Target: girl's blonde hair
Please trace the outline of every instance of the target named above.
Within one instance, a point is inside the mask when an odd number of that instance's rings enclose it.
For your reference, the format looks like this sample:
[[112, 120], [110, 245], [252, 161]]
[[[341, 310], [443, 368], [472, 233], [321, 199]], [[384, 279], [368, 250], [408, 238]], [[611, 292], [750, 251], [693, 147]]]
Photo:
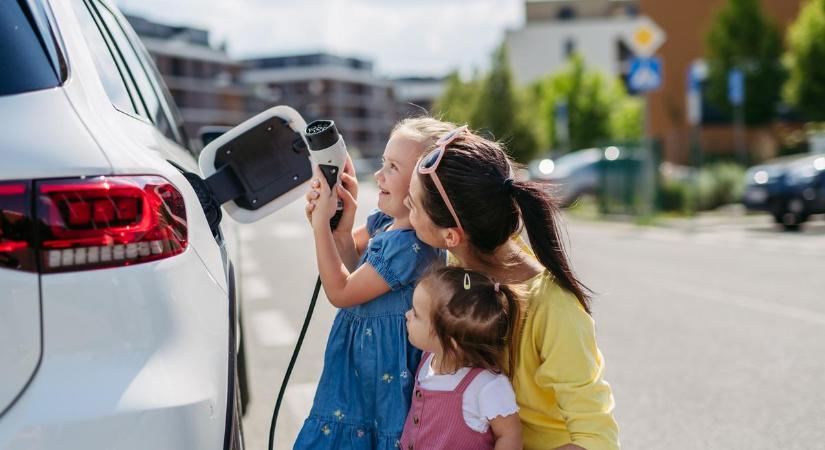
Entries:
[[457, 267], [439, 267], [431, 270], [421, 278], [420, 282], [432, 298], [431, 321], [434, 333], [444, 352], [444, 360], [454, 368], [467, 367], [478, 367], [497, 372], [504, 372], [508, 377], [513, 378], [524, 307], [520, 294], [512, 287], [496, 283], [481, 273]]
[[413, 140], [421, 145], [424, 153], [431, 149], [439, 138], [456, 128], [455, 124], [426, 116], [419, 116], [402, 119], [392, 128], [391, 135], [401, 134]]

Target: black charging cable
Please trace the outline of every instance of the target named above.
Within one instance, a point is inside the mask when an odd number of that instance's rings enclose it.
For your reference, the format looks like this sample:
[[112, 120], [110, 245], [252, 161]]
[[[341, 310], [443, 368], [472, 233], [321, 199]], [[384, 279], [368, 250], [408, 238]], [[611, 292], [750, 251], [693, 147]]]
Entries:
[[[281, 385], [276, 402], [271, 421], [269, 436], [269, 444], [268, 449], [273, 450], [274, 446], [274, 434], [279, 413], [287, 385], [296, 362], [304, 339], [313, 314], [322, 283], [319, 274], [304, 321], [304, 322]], [[331, 229], [335, 231], [344, 211], [340, 210], [335, 213], [330, 222]]]
[[273, 413], [269, 434], [269, 444], [268, 449], [273, 450], [274, 442], [274, 434], [279, 413], [287, 385], [299, 353], [314, 311], [315, 306], [321, 285], [320, 275], [317, 279], [313, 294], [308, 308], [300, 334], [288, 366], [278, 395]]

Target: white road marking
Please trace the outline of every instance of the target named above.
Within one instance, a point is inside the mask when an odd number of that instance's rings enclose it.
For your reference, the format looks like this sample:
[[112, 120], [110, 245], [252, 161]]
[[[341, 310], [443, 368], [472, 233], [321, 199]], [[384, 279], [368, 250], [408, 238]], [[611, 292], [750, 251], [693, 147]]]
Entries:
[[780, 305], [776, 303], [753, 297], [748, 297], [721, 291], [704, 289], [694, 285], [679, 285], [669, 280], [668, 285], [657, 285], [657, 288], [676, 294], [685, 295], [699, 299], [730, 305], [737, 306], [773, 315], [825, 326], [825, 314], [808, 309], [785, 305]]
[[310, 227], [308, 223], [304, 222], [299, 223], [297, 222], [278, 222], [271, 225], [270, 232], [274, 237], [281, 239], [298, 239], [310, 236]]
[[285, 395], [286, 404], [292, 417], [301, 421], [309, 415], [317, 387], [317, 383], [301, 383], [297, 384], [292, 384], [288, 385]]
[[251, 275], [259, 273], [260, 268], [260, 264], [257, 259], [251, 257], [245, 256], [242, 260], [241, 264], [242, 266], [242, 271], [244, 275]]
[[242, 286], [241, 291], [244, 299], [255, 300], [259, 300], [271, 298], [272, 292], [264, 278], [257, 276], [244, 276], [242, 279]]
[[285, 314], [278, 310], [272, 309], [253, 312], [252, 321], [255, 335], [258, 341], [262, 346], [269, 347], [287, 346], [295, 343], [297, 339], [297, 333], [288, 319]]

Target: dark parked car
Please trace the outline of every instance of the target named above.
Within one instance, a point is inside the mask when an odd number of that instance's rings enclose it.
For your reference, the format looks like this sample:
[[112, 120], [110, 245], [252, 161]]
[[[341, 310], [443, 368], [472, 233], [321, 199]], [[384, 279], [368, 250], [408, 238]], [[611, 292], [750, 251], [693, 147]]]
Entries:
[[813, 214], [825, 213], [825, 155], [814, 155], [806, 154], [779, 158], [751, 168], [746, 173], [746, 187], [742, 202], [748, 210], [769, 212], [777, 223], [789, 230], [796, 229]]

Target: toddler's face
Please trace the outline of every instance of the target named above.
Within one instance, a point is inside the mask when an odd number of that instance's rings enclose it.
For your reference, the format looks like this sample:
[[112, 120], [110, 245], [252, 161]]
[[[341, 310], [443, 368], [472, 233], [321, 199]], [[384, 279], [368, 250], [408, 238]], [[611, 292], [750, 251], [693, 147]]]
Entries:
[[427, 283], [419, 283], [414, 291], [413, 298], [413, 307], [405, 313], [406, 317], [409, 341], [414, 346], [424, 351], [436, 353], [440, 350], [440, 345], [434, 333], [431, 320], [431, 309], [433, 301], [428, 288]]
[[409, 192], [410, 182], [415, 165], [421, 152], [421, 145], [415, 141], [401, 134], [397, 133], [390, 137], [383, 155], [383, 166], [375, 174], [376, 181], [379, 189], [378, 208], [386, 214], [394, 218], [406, 218], [410, 212], [403, 203]]

